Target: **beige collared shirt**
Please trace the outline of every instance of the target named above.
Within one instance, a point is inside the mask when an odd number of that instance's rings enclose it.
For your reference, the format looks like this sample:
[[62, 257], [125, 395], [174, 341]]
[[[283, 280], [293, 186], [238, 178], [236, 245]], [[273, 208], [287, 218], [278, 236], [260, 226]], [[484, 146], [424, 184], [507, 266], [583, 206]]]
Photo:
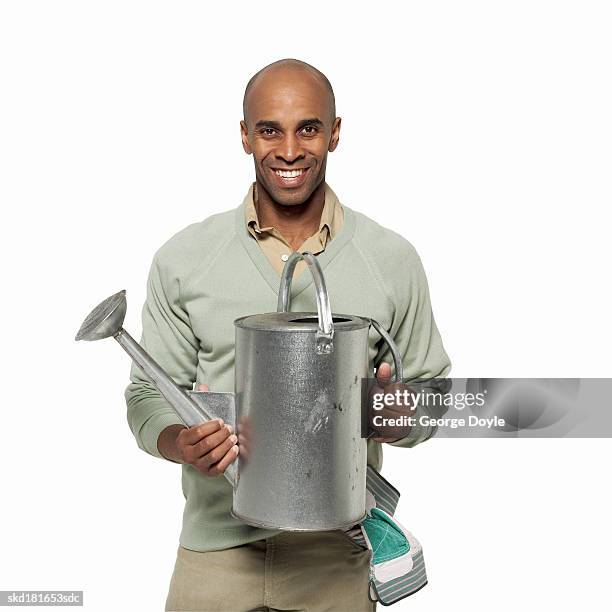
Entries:
[[[289, 243], [277, 229], [271, 226], [267, 227], [260, 227], [257, 211], [257, 203], [256, 183], [253, 183], [247, 197], [245, 209], [245, 214], [248, 231], [257, 241], [260, 247], [272, 265], [280, 276], [286, 261], [293, 250]], [[338, 198], [331, 188], [325, 182], [325, 200], [318, 231], [313, 235], [306, 239], [299, 248], [298, 252], [308, 251], [317, 254], [325, 250], [326, 246], [338, 233], [341, 229], [344, 217], [344, 212]], [[294, 278], [299, 276], [306, 266], [305, 261], [299, 261], [295, 269]]]

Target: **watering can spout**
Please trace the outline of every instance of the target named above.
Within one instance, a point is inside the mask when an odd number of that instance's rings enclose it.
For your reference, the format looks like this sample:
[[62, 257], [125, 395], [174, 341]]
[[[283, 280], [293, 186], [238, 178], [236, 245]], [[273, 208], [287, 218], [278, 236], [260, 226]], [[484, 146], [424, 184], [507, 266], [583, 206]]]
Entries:
[[[221, 419], [236, 430], [235, 405], [234, 393], [228, 392], [214, 392], [186, 391], [174, 382], [163, 369], [122, 326], [127, 308], [126, 291], [122, 290], [103, 301], [86, 317], [74, 340], [85, 340], [90, 341], [113, 337], [147, 376], [172, 407], [183, 423], [189, 427], [217, 418]], [[234, 487], [237, 482], [237, 461], [233, 461], [223, 474]]]

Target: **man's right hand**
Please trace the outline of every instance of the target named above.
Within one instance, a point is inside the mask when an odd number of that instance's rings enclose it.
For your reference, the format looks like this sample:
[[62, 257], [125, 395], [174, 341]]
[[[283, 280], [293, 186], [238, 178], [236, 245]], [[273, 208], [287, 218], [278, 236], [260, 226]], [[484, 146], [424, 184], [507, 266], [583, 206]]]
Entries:
[[[199, 472], [206, 476], [215, 477], [223, 473], [226, 469], [237, 457], [239, 453], [239, 448], [236, 437], [231, 426], [226, 424], [220, 419], [215, 419], [189, 428], [179, 425], [173, 425], [163, 430], [158, 439], [158, 449], [163, 456], [172, 461], [193, 465]], [[198, 391], [204, 391], [209, 390], [206, 385], [198, 385]]]

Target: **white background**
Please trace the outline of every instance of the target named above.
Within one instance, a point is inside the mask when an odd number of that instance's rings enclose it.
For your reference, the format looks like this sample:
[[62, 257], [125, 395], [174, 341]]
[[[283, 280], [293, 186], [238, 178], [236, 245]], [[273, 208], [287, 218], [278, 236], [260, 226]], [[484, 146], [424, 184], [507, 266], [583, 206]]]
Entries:
[[[343, 125], [339, 149], [329, 157], [327, 180], [344, 203], [406, 236], [420, 252], [428, 275], [436, 319], [457, 376], [611, 377], [610, 227], [612, 139], [610, 4], [586, 1], [295, 3], [122, 2], [3, 2], [0, 6], [0, 155], [2, 222], [2, 395], [0, 589], [84, 589], [87, 610], [162, 610], [175, 557], [183, 505], [178, 468], [139, 451], [126, 423], [123, 391], [128, 381], [129, 359], [113, 341], [77, 345], [72, 339], [86, 313], [103, 298], [125, 287], [128, 291], [127, 329], [138, 338], [148, 265], [157, 247], [185, 225], [240, 204], [253, 176], [252, 159], [243, 153], [238, 136], [243, 88], [254, 71], [281, 57], [297, 57], [318, 66], [332, 80]], [[403, 491], [398, 517], [424, 544], [430, 585], [393, 608], [423, 612], [451, 609], [483, 611], [610, 609], [609, 440], [437, 440], [413, 449], [387, 449], [384, 474]]]

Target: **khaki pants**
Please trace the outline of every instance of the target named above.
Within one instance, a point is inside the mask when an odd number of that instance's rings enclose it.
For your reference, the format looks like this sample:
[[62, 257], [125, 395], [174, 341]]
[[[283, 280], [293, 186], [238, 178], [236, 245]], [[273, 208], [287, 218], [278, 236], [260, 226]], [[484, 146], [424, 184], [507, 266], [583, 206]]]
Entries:
[[166, 604], [166, 611], [195, 611], [206, 612], [217, 611], [238, 612], [258, 610], [358, 612], [375, 611], [375, 604], [369, 598], [369, 566], [370, 552], [360, 547], [341, 531], [308, 533], [285, 532], [271, 538], [225, 550], [206, 552], [196, 552], [179, 547]]

